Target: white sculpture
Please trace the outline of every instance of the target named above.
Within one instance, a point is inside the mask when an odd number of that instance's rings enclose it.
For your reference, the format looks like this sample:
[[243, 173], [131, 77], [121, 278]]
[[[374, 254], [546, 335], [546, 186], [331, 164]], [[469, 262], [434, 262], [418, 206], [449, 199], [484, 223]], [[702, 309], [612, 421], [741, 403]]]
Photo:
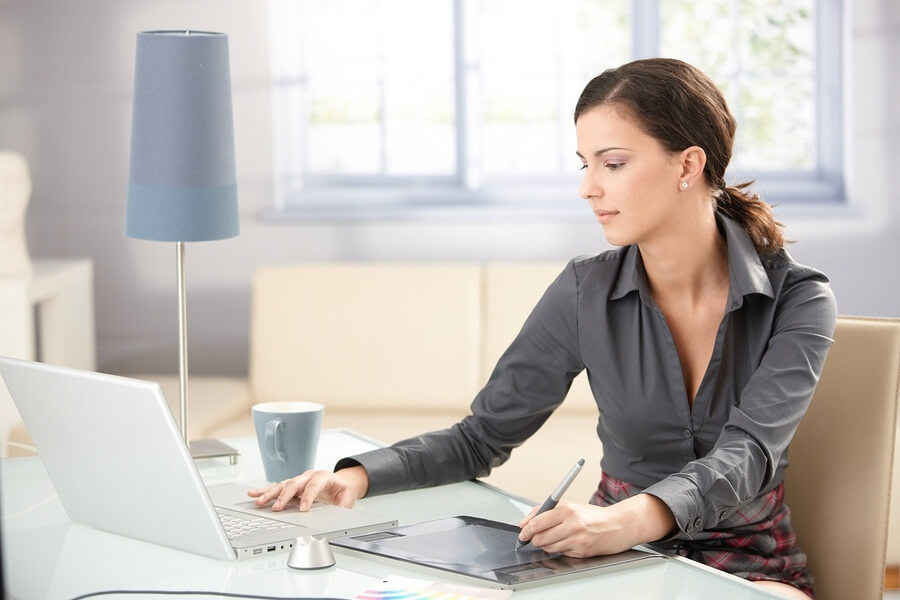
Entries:
[[25, 241], [24, 223], [25, 211], [31, 195], [32, 187], [27, 163], [21, 154], [9, 151], [0, 151], [0, 277], [8, 277], [29, 276], [32, 272], [32, 265]]

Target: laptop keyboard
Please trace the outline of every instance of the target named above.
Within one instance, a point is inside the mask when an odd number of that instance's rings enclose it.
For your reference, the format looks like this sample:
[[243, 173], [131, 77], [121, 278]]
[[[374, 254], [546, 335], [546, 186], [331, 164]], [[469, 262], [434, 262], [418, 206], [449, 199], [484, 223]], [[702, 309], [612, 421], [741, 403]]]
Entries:
[[234, 513], [227, 513], [217, 510], [218, 515], [222, 523], [227, 535], [230, 540], [236, 540], [251, 535], [283, 529], [288, 529], [295, 528], [296, 525], [263, 517], [241, 516]]

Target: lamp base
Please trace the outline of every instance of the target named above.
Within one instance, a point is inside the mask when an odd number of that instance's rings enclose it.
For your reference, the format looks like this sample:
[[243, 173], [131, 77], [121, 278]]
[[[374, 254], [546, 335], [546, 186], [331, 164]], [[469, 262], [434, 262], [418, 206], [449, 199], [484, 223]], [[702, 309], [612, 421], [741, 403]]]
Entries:
[[204, 440], [192, 440], [189, 445], [192, 457], [195, 459], [225, 457], [229, 457], [229, 463], [233, 465], [237, 463], [239, 454], [238, 450], [218, 440], [210, 439]]

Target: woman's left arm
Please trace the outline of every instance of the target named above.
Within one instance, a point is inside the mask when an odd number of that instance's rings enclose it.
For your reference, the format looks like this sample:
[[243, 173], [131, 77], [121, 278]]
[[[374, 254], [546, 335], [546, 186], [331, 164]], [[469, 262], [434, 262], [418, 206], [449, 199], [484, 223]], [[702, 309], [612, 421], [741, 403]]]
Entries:
[[645, 489], [643, 493], [655, 496], [669, 507], [680, 531], [690, 537], [701, 530], [713, 528], [743, 503], [757, 496], [771, 484], [778, 473], [777, 468], [810, 402], [832, 340], [836, 316], [835, 299], [825, 277], [815, 271], [803, 269], [793, 282], [785, 282], [778, 299], [768, 345], [759, 365], [743, 389], [738, 403], [731, 407], [728, 418], [713, 448], [706, 456], [690, 462], [680, 471]]

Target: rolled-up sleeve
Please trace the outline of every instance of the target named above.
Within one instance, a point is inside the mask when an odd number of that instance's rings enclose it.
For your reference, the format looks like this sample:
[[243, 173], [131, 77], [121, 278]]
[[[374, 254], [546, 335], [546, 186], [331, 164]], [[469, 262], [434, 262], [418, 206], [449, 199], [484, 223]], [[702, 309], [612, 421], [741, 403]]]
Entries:
[[366, 468], [370, 481], [368, 495], [373, 495], [449, 483], [486, 475], [509, 458], [511, 452], [537, 430], [566, 396], [573, 379], [584, 367], [578, 351], [577, 324], [578, 290], [574, 263], [570, 262], [546, 291], [515, 339], [499, 361], [488, 382], [471, 403], [471, 414], [450, 428], [425, 434], [396, 443], [391, 446], [338, 461], [335, 470], [356, 464]]
[[736, 404], [731, 407], [727, 420], [712, 450], [703, 457], [689, 462], [679, 471], [644, 489], [645, 493], [658, 497], [672, 510], [680, 532], [689, 537], [704, 529], [714, 528], [738, 507], [772, 487], [793, 436], [810, 403], [832, 339], [836, 317], [836, 307], [833, 294], [824, 277], [814, 272], [808, 272], [794, 283], [785, 285], [778, 299], [770, 338], [761, 362], [744, 387]]

